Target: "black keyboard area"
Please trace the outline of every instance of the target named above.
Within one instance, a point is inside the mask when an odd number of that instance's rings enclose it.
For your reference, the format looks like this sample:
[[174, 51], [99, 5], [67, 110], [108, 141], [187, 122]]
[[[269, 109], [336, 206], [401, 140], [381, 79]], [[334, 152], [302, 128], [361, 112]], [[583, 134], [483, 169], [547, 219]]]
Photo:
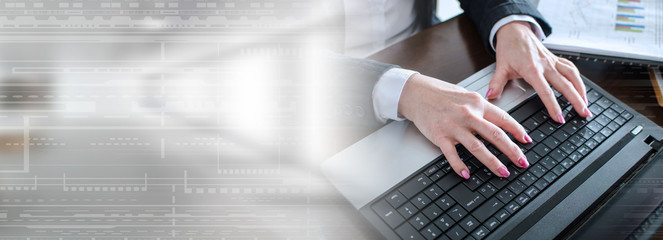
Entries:
[[562, 125], [552, 121], [539, 97], [532, 98], [511, 112], [512, 116], [523, 125], [534, 142], [530, 144], [518, 144], [530, 163], [530, 167], [526, 169], [518, 168], [503, 154], [489, 143], [484, 141], [488, 149], [503, 162], [511, 174], [508, 178], [497, 177], [465, 149], [459, 145], [458, 153], [469, 169], [471, 177], [465, 181], [455, 173], [443, 156], [436, 159], [434, 163], [400, 184], [392, 192], [373, 202], [371, 208], [397, 235], [404, 239], [483, 239], [570, 169], [631, 119], [633, 115], [598, 92], [590, 89], [588, 93], [589, 108], [594, 115], [591, 119], [580, 117], [564, 97], [558, 95], [558, 101], [563, 110], [566, 122]]

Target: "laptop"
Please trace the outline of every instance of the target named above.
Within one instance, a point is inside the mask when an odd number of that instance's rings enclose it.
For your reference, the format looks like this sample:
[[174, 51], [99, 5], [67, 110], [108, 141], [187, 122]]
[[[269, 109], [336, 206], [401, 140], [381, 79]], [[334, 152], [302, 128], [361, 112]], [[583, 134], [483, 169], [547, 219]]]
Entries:
[[[494, 147], [485, 142], [489, 150], [505, 163], [511, 174], [508, 179], [495, 176], [461, 146], [457, 147], [459, 154], [470, 170], [471, 179], [464, 180], [455, 174], [439, 149], [423, 136], [411, 121], [392, 122], [326, 160], [321, 167], [326, 177], [351, 204], [387, 239], [534, 239], [579, 238], [601, 235], [616, 239], [641, 236], [652, 232], [646, 229], [655, 229], [663, 192], [663, 187], [657, 194], [645, 192], [633, 198], [634, 189], [642, 188], [640, 179], [663, 178], [662, 171], [649, 170], [661, 167], [659, 150], [663, 136], [663, 129], [629, 107], [584, 77], [588, 92], [589, 107], [595, 117], [585, 118], [578, 116], [564, 97], [557, 93], [558, 101], [564, 112], [566, 123], [561, 125], [553, 122], [533, 89], [523, 80], [509, 81], [500, 99], [490, 101], [508, 112], [525, 127], [534, 142], [526, 145], [518, 143], [531, 165], [526, 169], [516, 167]], [[494, 63], [462, 81], [458, 85], [484, 95], [495, 69]]]

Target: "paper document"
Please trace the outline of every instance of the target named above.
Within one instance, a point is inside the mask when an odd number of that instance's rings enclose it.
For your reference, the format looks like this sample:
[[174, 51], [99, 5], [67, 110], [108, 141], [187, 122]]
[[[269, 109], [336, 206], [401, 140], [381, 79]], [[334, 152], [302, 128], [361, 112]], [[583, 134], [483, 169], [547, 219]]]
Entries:
[[617, 57], [649, 60], [663, 63], [663, 0], [540, 0], [538, 8], [545, 18], [553, 27], [553, 33], [544, 41], [544, 45], [551, 49]]

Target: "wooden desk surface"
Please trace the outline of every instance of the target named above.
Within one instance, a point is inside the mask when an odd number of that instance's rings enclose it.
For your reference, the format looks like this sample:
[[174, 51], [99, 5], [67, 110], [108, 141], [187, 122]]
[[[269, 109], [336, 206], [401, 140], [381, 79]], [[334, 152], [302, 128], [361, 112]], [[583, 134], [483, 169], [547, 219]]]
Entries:
[[[474, 25], [464, 13], [457, 17], [420, 32], [407, 39], [389, 47], [369, 57], [375, 60], [399, 65], [404, 68], [412, 69], [433, 77], [453, 83], [457, 83], [477, 71], [494, 62], [495, 58], [489, 54], [484, 48]], [[645, 66], [632, 66], [627, 64], [597, 61], [572, 58], [581, 73], [631, 107], [659, 125], [663, 127], [663, 108], [659, 107]]]

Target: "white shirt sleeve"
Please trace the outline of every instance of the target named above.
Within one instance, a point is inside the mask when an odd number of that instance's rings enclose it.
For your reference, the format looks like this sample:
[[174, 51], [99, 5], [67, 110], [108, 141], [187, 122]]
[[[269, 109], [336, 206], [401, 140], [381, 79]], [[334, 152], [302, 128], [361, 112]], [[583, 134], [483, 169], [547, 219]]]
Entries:
[[405, 84], [410, 77], [412, 75], [419, 72], [400, 68], [394, 68], [390, 69], [382, 75], [375, 85], [372, 93], [372, 97], [375, 116], [380, 121], [384, 123], [389, 119], [401, 121], [406, 119], [398, 114], [398, 105], [401, 93]]
[[497, 22], [495, 24], [492, 28], [489, 37], [489, 42], [493, 50], [495, 50], [495, 36], [498, 30], [503, 26], [511, 22], [516, 21], [521, 21], [530, 23], [532, 31], [534, 32], [537, 37], [541, 40], [545, 39], [545, 35], [541, 27], [538, 23], [533, 17], [526, 15], [511, 15], [501, 19]]

